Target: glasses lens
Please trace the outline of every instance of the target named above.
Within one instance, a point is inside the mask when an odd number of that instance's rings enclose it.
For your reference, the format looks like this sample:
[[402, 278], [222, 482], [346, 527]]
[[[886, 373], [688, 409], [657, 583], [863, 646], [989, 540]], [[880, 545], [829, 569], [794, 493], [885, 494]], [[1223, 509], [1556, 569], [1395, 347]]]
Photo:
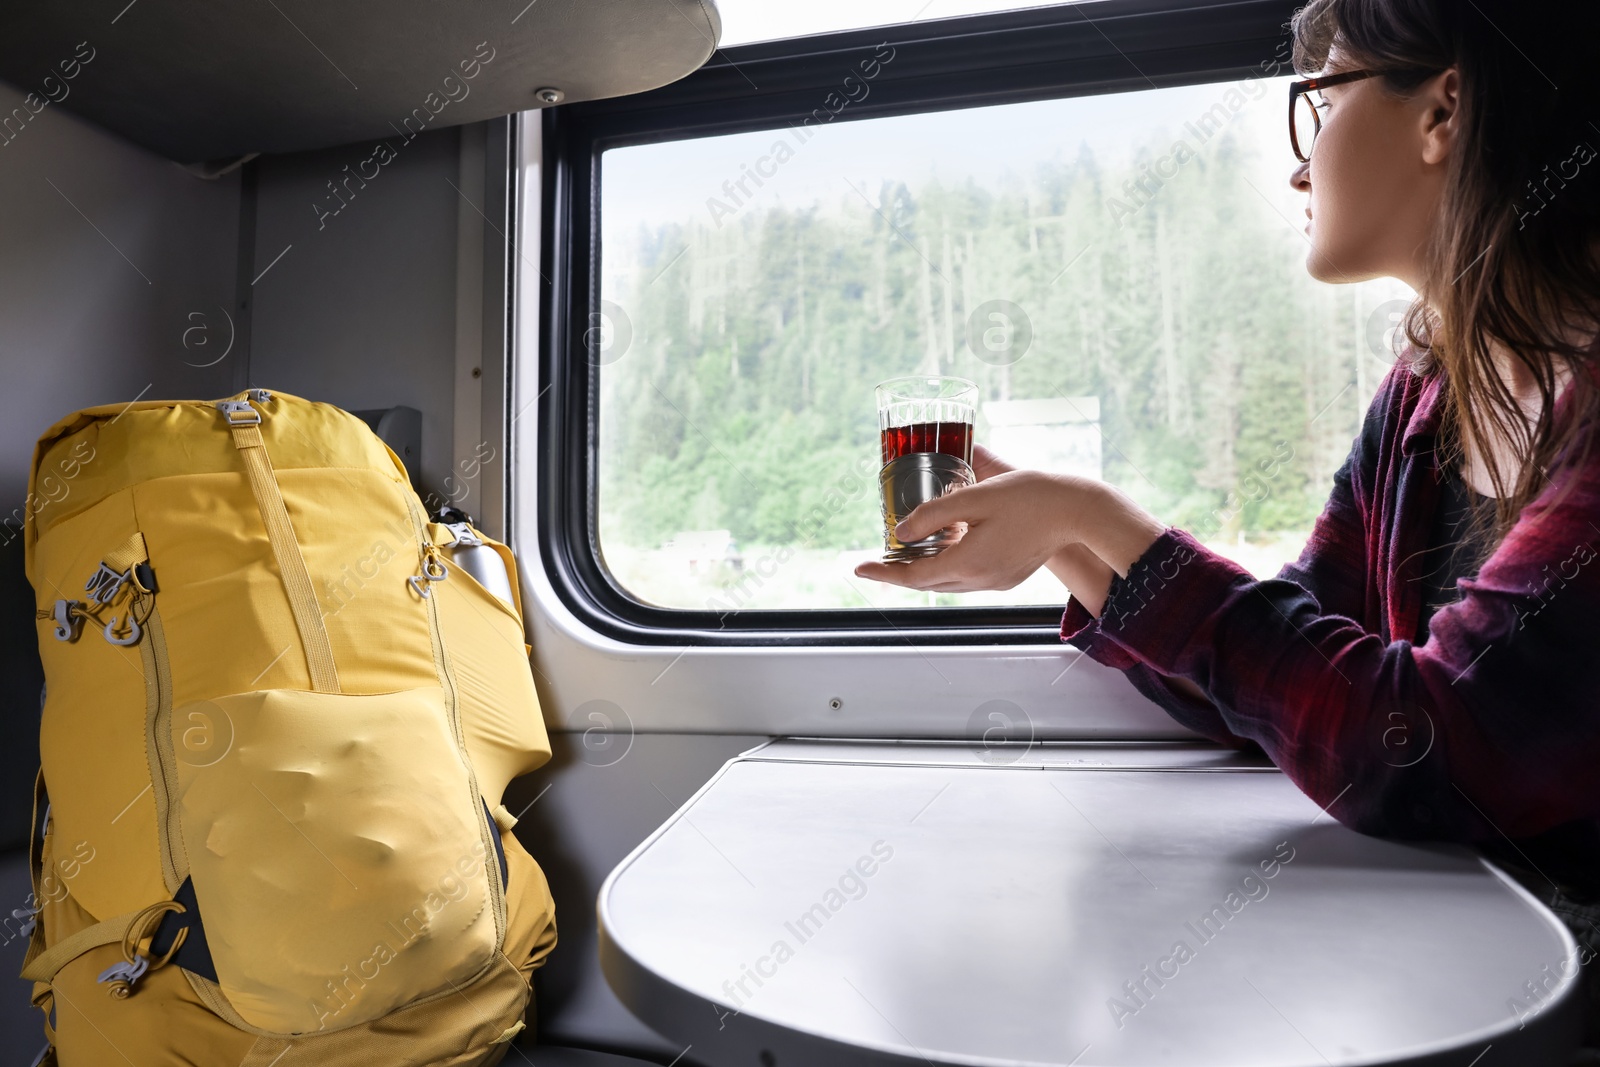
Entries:
[[1318, 127], [1317, 116], [1309, 93], [1301, 93], [1296, 99], [1293, 115], [1294, 130], [1296, 141], [1301, 153], [1306, 156], [1310, 154]]

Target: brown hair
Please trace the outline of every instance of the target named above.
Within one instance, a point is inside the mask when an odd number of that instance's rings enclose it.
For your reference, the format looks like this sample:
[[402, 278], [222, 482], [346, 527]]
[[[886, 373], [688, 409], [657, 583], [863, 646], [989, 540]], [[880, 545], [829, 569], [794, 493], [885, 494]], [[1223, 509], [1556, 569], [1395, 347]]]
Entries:
[[[1440, 463], [1458, 464], [1465, 445], [1499, 437], [1511, 443], [1522, 462], [1508, 470], [1487, 449], [1477, 446], [1498, 498], [1492, 530], [1482, 528], [1479, 561], [1500, 541], [1526, 505], [1563, 469], [1576, 469], [1588, 460], [1600, 409], [1593, 330], [1600, 319], [1600, 131], [1589, 115], [1600, 115], [1593, 79], [1600, 56], [1600, 4], [1589, 0], [1311, 0], [1292, 20], [1295, 68], [1307, 74], [1321, 70], [1332, 47], [1361, 68], [1393, 72], [1378, 80], [1390, 92], [1406, 97], [1438, 72], [1454, 66], [1460, 79], [1459, 143], [1448, 166], [1440, 218], [1425, 254], [1427, 287], [1405, 317], [1406, 336], [1421, 355], [1417, 373], [1443, 372], [1449, 400], [1441, 428]], [[1490, 340], [1505, 346], [1532, 373], [1542, 400], [1541, 413], [1530, 421], [1513, 397], [1490, 355]], [[1558, 373], [1572, 370], [1570, 406], [1558, 421], [1555, 409]]]

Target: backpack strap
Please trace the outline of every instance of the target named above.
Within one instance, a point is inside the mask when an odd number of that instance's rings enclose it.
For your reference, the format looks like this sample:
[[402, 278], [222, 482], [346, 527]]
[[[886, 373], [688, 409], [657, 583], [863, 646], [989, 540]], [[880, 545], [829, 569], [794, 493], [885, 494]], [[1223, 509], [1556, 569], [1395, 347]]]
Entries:
[[108, 569], [119, 574], [131, 574], [139, 564], [147, 563], [149, 558], [145, 541], [142, 533], [135, 531], [123, 545], [105, 556], [102, 562]]
[[44, 951], [44, 938], [43, 923], [38, 920], [42, 907], [42, 851], [44, 831], [40, 824], [40, 802], [45, 801], [46, 818], [48, 819], [48, 799], [42, 764], [36, 775], [29, 838], [29, 866], [32, 894], [29, 904], [32, 912], [31, 927], [28, 932], [29, 942], [24, 961], [24, 967]]
[[123, 941], [135, 922], [150, 909], [142, 908], [135, 911], [103, 921], [79, 931], [37, 954], [31, 953], [20, 975], [22, 979], [35, 982], [50, 983], [64, 966], [85, 953], [98, 947]]
[[146, 973], [159, 969], [169, 963], [187, 939], [188, 929], [180, 929], [167, 951], [154, 959], [140, 946], [152, 934], [164, 915], [170, 912], [185, 913], [185, 905], [169, 899], [99, 923], [79, 931], [34, 957], [23, 967], [21, 978], [49, 986], [63, 967], [91, 950], [110, 944], [121, 944], [124, 960], [99, 974], [98, 982], [108, 985], [108, 991], [115, 999], [124, 999], [132, 994], [134, 986]]
[[[24, 977], [27, 970], [45, 951], [44, 925], [41, 920], [42, 904], [42, 849], [44, 830], [40, 822], [40, 803], [45, 802], [46, 820], [48, 820], [48, 798], [42, 765], [36, 775], [29, 839], [29, 867], [32, 889], [30, 908], [32, 912], [28, 934], [29, 940], [24, 959]], [[32, 1067], [56, 1067], [53, 991], [49, 983], [35, 983], [30, 1000], [44, 1015], [43, 1026], [48, 1043]]]
[[241, 456], [277, 562], [304, 650], [314, 691], [326, 693], [341, 692], [330, 643], [306, 564], [302, 555], [260, 431], [261, 415], [247, 399], [220, 401], [217, 405], [231, 431], [233, 443]]

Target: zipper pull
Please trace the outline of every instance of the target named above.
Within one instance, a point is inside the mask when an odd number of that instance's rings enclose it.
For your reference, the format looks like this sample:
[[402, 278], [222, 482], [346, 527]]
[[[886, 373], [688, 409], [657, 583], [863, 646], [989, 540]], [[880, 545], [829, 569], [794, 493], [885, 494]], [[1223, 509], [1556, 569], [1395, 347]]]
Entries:
[[441, 557], [438, 546], [426, 541], [423, 545], [423, 558], [420, 575], [414, 575], [408, 579], [408, 583], [421, 599], [427, 599], [431, 594], [431, 583], [444, 580], [448, 577], [448, 567]]

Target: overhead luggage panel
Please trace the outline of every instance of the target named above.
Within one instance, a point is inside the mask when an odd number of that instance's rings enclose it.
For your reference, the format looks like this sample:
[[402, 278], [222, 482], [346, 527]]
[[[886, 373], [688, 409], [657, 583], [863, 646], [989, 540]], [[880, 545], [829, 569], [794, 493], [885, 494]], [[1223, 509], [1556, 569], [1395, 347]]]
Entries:
[[69, 3], [8, 4], [0, 15], [0, 78], [27, 95], [30, 109], [59, 105], [182, 164], [231, 159], [254, 153], [284, 153], [467, 123], [532, 108], [643, 92], [681, 78], [709, 59], [721, 30], [713, 0], [259, 0], [222, 4], [206, 0], [81, 0]]

